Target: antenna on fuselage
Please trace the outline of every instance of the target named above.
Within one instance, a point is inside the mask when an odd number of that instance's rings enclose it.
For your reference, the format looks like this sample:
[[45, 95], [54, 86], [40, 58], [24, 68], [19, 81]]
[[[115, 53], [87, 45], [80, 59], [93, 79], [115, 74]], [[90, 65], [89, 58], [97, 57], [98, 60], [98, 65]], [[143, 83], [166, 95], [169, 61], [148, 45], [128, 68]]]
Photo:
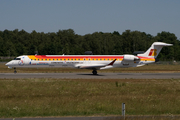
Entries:
[[91, 51], [85, 51], [85, 53], [83, 54], [88, 55], [93, 55], [93, 52]]
[[38, 51], [35, 51], [35, 55], [39, 55]]

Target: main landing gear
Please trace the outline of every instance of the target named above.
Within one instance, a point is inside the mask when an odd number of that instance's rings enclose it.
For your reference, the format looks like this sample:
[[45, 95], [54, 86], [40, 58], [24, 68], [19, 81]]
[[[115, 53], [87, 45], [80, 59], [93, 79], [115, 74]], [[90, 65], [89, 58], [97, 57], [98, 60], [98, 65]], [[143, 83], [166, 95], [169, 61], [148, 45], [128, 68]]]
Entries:
[[17, 72], [15, 67], [14, 70], [15, 75]]
[[93, 75], [97, 75], [97, 71], [95, 70], [92, 71]]

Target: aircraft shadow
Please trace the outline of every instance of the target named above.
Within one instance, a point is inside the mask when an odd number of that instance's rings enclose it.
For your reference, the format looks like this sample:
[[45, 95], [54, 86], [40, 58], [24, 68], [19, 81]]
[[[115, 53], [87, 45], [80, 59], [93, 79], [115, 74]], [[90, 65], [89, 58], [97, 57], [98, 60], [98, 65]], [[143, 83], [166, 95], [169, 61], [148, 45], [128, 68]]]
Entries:
[[116, 74], [119, 75], [134, 75], [132, 74], [120, 73], [121, 74]]
[[79, 75], [83, 75], [96, 76], [104, 76], [106, 75], [102, 75], [98, 74], [96, 75], [90, 74], [76, 74]]

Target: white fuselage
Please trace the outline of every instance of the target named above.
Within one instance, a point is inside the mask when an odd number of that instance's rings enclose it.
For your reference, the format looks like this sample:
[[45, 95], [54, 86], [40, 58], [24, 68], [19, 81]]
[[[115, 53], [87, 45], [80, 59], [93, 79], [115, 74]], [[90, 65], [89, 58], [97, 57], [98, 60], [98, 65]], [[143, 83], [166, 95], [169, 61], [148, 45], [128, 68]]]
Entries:
[[[68, 66], [83, 69], [106, 69], [114, 67], [135, 67], [142, 66], [146, 64], [152, 63], [156, 60], [149, 58], [137, 57], [133, 55], [122, 55], [124, 56], [116, 55], [93, 55], [89, 56], [83, 55], [42, 55], [44, 56], [38, 55], [25, 55], [17, 57], [15, 60], [13, 60], [11, 61], [6, 64], [8, 67], [36, 67], [34, 68], [41, 67], [59, 67]], [[115, 60], [116, 58], [116, 60], [113, 64], [113, 65], [108, 66], [108, 64]], [[125, 59], [125, 56], [127, 56], [130, 58]], [[129, 57], [135, 57], [138, 59], [131, 58]]]

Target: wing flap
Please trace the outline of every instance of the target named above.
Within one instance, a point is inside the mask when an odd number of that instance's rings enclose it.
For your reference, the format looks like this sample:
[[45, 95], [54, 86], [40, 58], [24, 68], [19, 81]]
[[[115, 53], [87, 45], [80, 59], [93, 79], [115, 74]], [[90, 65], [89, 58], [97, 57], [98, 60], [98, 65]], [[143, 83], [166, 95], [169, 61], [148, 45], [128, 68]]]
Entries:
[[91, 69], [95, 70], [104, 69], [112, 68], [114, 63], [116, 60], [117, 59], [114, 60], [108, 64], [86, 64], [76, 65], [78, 68], [83, 69]]
[[104, 65], [98, 65], [92, 64], [90, 65], [82, 65], [78, 67], [81, 69], [97, 69], [95, 70], [101, 69], [99, 68], [106, 66]]

